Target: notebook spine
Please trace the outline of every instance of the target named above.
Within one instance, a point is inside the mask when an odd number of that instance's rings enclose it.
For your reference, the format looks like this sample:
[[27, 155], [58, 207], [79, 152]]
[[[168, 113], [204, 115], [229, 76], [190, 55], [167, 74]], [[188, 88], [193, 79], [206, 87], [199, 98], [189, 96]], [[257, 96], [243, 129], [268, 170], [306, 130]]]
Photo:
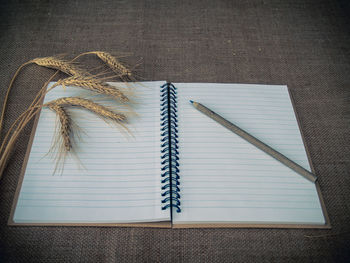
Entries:
[[181, 212], [180, 204], [179, 173], [178, 141], [177, 111], [177, 102], [176, 87], [169, 82], [161, 87], [161, 146], [162, 172], [161, 176], [162, 190], [162, 208], [163, 210], [174, 207], [178, 213]]

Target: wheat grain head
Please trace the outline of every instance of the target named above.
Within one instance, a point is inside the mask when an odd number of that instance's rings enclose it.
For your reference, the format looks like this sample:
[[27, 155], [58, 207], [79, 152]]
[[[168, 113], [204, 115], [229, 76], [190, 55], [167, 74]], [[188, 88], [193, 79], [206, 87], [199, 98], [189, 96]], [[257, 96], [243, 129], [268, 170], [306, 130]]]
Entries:
[[45, 67], [59, 70], [69, 75], [74, 76], [83, 76], [87, 74], [82, 70], [77, 67], [72, 63], [55, 57], [44, 57], [40, 58], [36, 58], [30, 61], [33, 63], [37, 64], [37, 65]]
[[97, 92], [98, 93], [104, 94], [112, 97], [123, 102], [128, 102], [129, 100], [127, 96], [120, 90], [119, 89], [108, 84], [96, 78], [92, 77], [71, 76], [73, 77], [71, 77], [59, 80], [53, 87], [55, 86], [62, 85], [63, 87], [68, 86], [72, 86], [79, 87]]
[[71, 127], [71, 120], [66, 110], [61, 106], [57, 104], [49, 104], [48, 107], [58, 115], [61, 126], [60, 127], [60, 133], [62, 137], [63, 141], [63, 145], [66, 152], [70, 151], [72, 149], [72, 145], [70, 136], [72, 132]]
[[67, 107], [71, 106], [80, 107], [88, 110], [100, 116], [111, 120], [116, 121], [119, 123], [121, 122], [125, 122], [127, 119], [125, 115], [118, 113], [116, 113], [110, 110], [106, 107], [96, 103], [88, 99], [84, 99], [76, 97], [63, 97], [50, 102], [44, 105], [50, 107], [50, 105], [57, 105], [63, 107]]
[[131, 77], [132, 73], [130, 69], [129, 69], [120, 62], [113, 56], [110, 53], [101, 51], [93, 51], [88, 53], [93, 54], [94, 54], [98, 57], [104, 62], [116, 73], [121, 75], [122, 76], [126, 76]]

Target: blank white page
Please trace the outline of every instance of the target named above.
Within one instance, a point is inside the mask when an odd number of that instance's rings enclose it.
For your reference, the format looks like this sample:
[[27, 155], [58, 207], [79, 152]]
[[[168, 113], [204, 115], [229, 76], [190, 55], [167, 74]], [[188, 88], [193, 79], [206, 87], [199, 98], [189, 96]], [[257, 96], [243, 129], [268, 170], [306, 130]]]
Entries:
[[246, 141], [195, 109], [188, 101], [192, 100], [201, 103], [307, 169], [311, 170], [309, 164], [287, 87], [274, 85], [188, 83], [176, 83], [178, 99], [179, 161], [180, 164], [181, 213], [174, 213], [174, 223], [201, 223], [302, 224], [326, 224], [315, 185]]
[[[56, 114], [48, 109], [43, 109], [38, 123], [17, 205], [14, 216], [15, 223], [113, 223], [161, 221], [170, 220], [170, 212], [161, 210], [161, 176], [160, 108], [160, 86], [165, 82], [143, 82], [138, 84], [132, 84], [137, 93], [134, 99], [134, 110], [138, 115], [129, 117], [127, 127], [131, 130], [131, 135], [124, 132], [114, 123], [108, 123], [90, 112], [75, 108], [69, 109], [73, 120], [80, 128], [79, 137], [75, 135], [77, 159], [68, 155], [64, 164], [63, 172], [54, 172], [56, 163], [55, 154], [48, 154], [55, 136]], [[45, 98], [46, 102], [59, 97], [88, 95], [81, 88], [69, 87], [65, 90], [58, 87], [48, 93]], [[95, 96], [98, 102], [103, 102], [99, 96]], [[104, 102], [113, 104], [110, 100]]]

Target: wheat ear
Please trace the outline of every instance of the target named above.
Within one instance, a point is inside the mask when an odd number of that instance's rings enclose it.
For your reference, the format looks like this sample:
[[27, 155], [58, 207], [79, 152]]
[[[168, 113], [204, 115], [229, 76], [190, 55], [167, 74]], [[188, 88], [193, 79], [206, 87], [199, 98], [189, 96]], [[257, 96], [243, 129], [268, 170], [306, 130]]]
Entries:
[[118, 74], [118, 75], [131, 77], [132, 73], [133, 72], [115, 58], [114, 56], [107, 52], [99, 51], [90, 51], [92, 52], [87, 52], [83, 54], [94, 54], [110, 67], [114, 72]]
[[77, 67], [72, 63], [55, 57], [43, 57], [41, 58], [37, 58], [30, 61], [32, 63], [34, 63], [40, 66], [59, 70], [69, 75], [74, 76], [83, 76], [87, 74]]
[[79, 77], [74, 76], [60, 80], [51, 87], [52, 88], [59, 85], [62, 85], [63, 87], [68, 86], [72, 86], [79, 87], [97, 92], [98, 93], [104, 94], [112, 97], [123, 102], [128, 102], [129, 100], [127, 96], [123, 94], [123, 92], [119, 90], [119, 89], [101, 81], [100, 80], [93, 77]]
[[64, 148], [67, 152], [71, 150], [72, 146], [70, 136], [72, 132], [71, 127], [71, 119], [64, 107], [54, 104], [50, 104], [48, 107], [52, 110], [58, 115], [61, 126], [60, 129], [60, 133], [63, 139]]
[[102, 117], [113, 120], [119, 122], [126, 121], [127, 119], [125, 115], [118, 113], [116, 113], [110, 110], [106, 107], [99, 104], [95, 103], [91, 100], [74, 97], [63, 97], [50, 102], [44, 105], [50, 107], [51, 105], [55, 105], [63, 107], [67, 107], [71, 106], [80, 107], [88, 110]]

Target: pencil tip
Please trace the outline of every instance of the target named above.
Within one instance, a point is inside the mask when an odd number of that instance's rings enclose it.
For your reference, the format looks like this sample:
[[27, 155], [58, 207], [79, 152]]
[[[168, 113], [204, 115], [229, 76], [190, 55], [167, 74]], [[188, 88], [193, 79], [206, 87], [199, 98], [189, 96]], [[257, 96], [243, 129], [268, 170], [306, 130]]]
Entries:
[[193, 101], [191, 99], [190, 102], [191, 103], [193, 104]]

